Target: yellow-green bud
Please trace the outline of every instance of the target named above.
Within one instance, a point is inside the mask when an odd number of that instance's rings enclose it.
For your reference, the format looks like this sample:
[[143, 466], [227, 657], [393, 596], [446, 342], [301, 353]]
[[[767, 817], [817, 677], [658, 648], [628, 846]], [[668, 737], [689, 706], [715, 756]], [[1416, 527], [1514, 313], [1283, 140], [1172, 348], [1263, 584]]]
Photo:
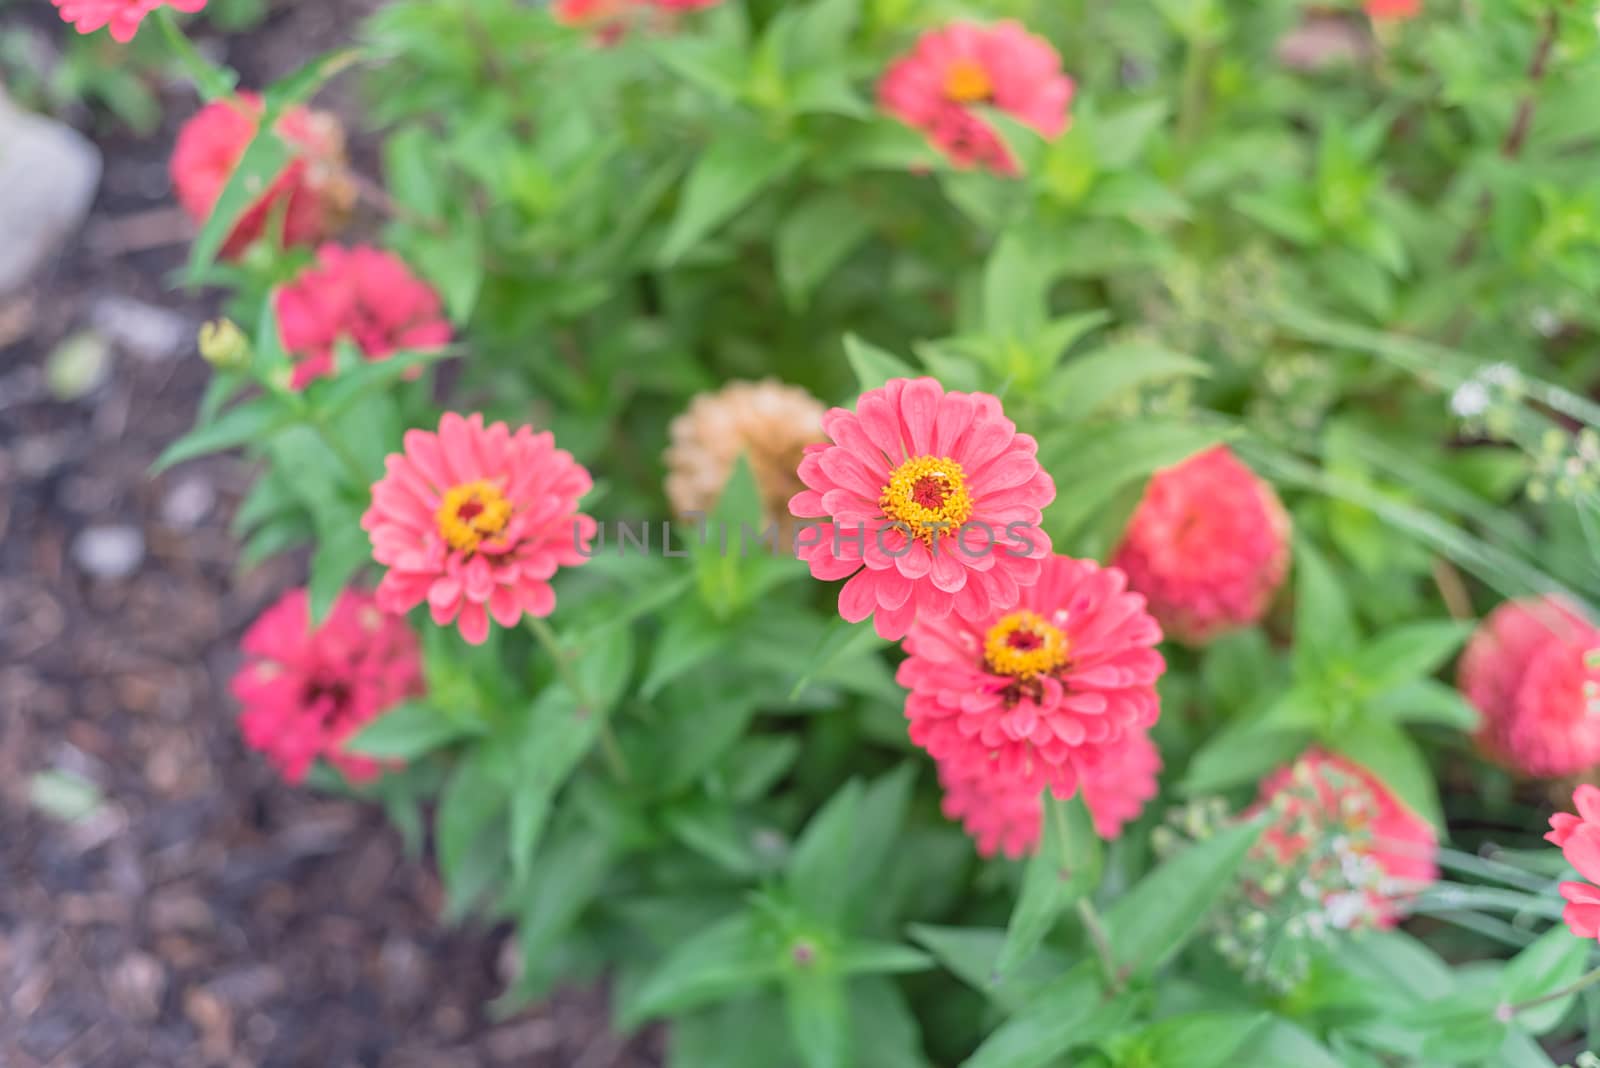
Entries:
[[199, 330], [198, 345], [202, 357], [216, 368], [226, 370], [238, 370], [249, 364], [251, 353], [250, 341], [236, 323], [229, 319], [223, 318], [204, 323]]

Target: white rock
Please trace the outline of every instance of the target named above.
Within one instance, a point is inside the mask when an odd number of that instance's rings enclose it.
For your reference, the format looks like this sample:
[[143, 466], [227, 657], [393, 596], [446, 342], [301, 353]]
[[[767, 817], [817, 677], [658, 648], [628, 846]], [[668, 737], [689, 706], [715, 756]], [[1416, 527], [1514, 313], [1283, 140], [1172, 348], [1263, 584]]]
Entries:
[[85, 528], [72, 542], [71, 554], [78, 567], [91, 576], [102, 579], [119, 579], [128, 577], [136, 571], [144, 558], [145, 545], [142, 533], [135, 527], [128, 525], [108, 525]]
[[0, 91], [0, 294], [11, 292], [30, 280], [84, 220], [92, 203], [101, 174], [101, 157], [96, 147], [68, 126], [18, 110]]

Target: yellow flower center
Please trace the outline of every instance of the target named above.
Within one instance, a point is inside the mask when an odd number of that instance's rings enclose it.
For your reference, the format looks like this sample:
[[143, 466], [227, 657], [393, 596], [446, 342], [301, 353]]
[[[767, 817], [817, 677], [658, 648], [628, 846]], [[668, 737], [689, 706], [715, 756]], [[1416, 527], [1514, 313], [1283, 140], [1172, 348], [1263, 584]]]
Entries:
[[912, 536], [931, 543], [937, 535], [953, 535], [971, 516], [973, 505], [965, 487], [964, 472], [960, 465], [949, 458], [924, 456], [907, 460], [895, 469], [880, 496], [879, 504], [887, 518], [904, 526]]
[[998, 674], [1024, 679], [1055, 671], [1066, 664], [1069, 644], [1063, 631], [1032, 611], [1023, 610], [1007, 614], [989, 630], [985, 639], [985, 658], [990, 670]]
[[440, 533], [453, 549], [468, 553], [475, 552], [482, 540], [498, 536], [509, 523], [513, 508], [498, 487], [487, 481], [480, 480], [454, 487], [447, 492], [435, 516]]
[[993, 86], [987, 71], [974, 59], [959, 59], [947, 69], [944, 78], [944, 92], [948, 99], [956, 103], [969, 104], [987, 100], [993, 94]]

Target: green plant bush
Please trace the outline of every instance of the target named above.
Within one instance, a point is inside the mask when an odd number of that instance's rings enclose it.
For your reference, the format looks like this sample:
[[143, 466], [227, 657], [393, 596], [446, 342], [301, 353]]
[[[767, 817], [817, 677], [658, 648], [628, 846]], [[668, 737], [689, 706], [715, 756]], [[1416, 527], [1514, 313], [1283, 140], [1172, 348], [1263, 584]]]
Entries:
[[[573, 25], [573, 11], [507, 0], [400, 0], [357, 29], [353, 46], [262, 92], [251, 139], [197, 235], [186, 281], [223, 287], [233, 319], [203, 340], [218, 372], [197, 426], [162, 463], [242, 446], [262, 471], [236, 519], [246, 564], [309, 543], [309, 616], [382, 575], [362, 523], [410, 428], [432, 432], [446, 411], [547, 430], [596, 480], [577, 506], [605, 526], [651, 524], [652, 552], [605, 543], [555, 574], [556, 609], [481, 638], [411, 611], [423, 676], [341, 748], [385, 763], [356, 783], [319, 764], [312, 781], [380, 802], [444, 877], [448, 918], [510, 922], [522, 964], [509, 1004], [590, 974], [613, 977], [618, 1028], [670, 1020], [672, 1066], [1201, 1066], [1555, 1065], [1588, 1049], [1600, 999], [1585, 983], [1595, 946], [1561, 925], [1563, 861], [1539, 843], [1550, 807], [1598, 763], [1530, 774], [1519, 743], [1472, 742], [1479, 715], [1448, 671], [1479, 616], [1508, 598], [1558, 594], [1581, 630], [1600, 590], [1595, 563], [1600, 192], [1591, 162], [1600, 134], [1600, 40], [1591, 6], [1559, 0], [1428, 0], [1414, 19], [1296, 0], [1161, 0], [1146, 4], [731, 0], [713, 5], [615, 4], [617, 23]], [[691, 399], [739, 380], [780, 380], [847, 408], [889, 380], [919, 376], [998, 397], [1056, 486], [1042, 525], [1057, 554], [1110, 561], [1151, 476], [1224, 444], [1282, 497], [1293, 524], [1256, 533], [1295, 564], [1281, 593], [1226, 634], [1162, 644], [1159, 796], [1106, 843], [1081, 800], [1046, 799], [1029, 860], [984, 859], [941, 808], [935, 763], [907, 737], [901, 654], [788, 554], [722, 552], [668, 504], [666, 450]], [[285, 290], [334, 301], [334, 275], [315, 275], [286, 196], [258, 212], [260, 239], [222, 261], [231, 234], [305, 144], [286, 121], [333, 74], [358, 81], [383, 152], [381, 178], [322, 175], [305, 196], [364, 203], [379, 243], [439, 294], [407, 305], [439, 338], [374, 357], [345, 334], [311, 381], [281, 319]], [[958, 22], [1015, 19], [1054, 46], [1074, 87], [1064, 130], [1021, 120], [981, 81], [970, 101], [1016, 173], [958, 163], [880, 104], [877, 86], [922, 34]], [[756, 430], [737, 464], [703, 456], [699, 437], [673, 463], [723, 472], [708, 503], [715, 528], [761, 527], [779, 514]], [[1394, 811], [1439, 840], [1439, 881], [1403, 892], [1339, 864], [1383, 852]], [[1526, 699], [1540, 746], [1580, 753], [1595, 681], [1579, 700]], [[1403, 927], [1330, 922], [1329, 882], [1356, 888], [1358, 911], [1392, 895]], [[1366, 770], [1289, 773], [1284, 800], [1256, 807], [1257, 783], [1310, 748]], [[229, 101], [235, 79], [190, 51], [166, 11], [157, 15], [204, 97]], [[1307, 823], [1311, 853], [1270, 845], [1332, 793], [1331, 823]], [[1381, 785], [1390, 808], [1364, 809], [1365, 773]]]

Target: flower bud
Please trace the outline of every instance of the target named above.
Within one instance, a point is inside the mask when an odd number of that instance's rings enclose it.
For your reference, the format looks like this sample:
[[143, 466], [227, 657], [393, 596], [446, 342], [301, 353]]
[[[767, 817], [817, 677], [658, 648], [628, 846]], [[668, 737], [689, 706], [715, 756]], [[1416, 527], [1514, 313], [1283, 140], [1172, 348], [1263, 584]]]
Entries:
[[238, 370], [247, 366], [251, 358], [251, 343], [235, 322], [227, 318], [205, 322], [199, 330], [198, 345], [200, 353], [207, 362], [221, 370]]

